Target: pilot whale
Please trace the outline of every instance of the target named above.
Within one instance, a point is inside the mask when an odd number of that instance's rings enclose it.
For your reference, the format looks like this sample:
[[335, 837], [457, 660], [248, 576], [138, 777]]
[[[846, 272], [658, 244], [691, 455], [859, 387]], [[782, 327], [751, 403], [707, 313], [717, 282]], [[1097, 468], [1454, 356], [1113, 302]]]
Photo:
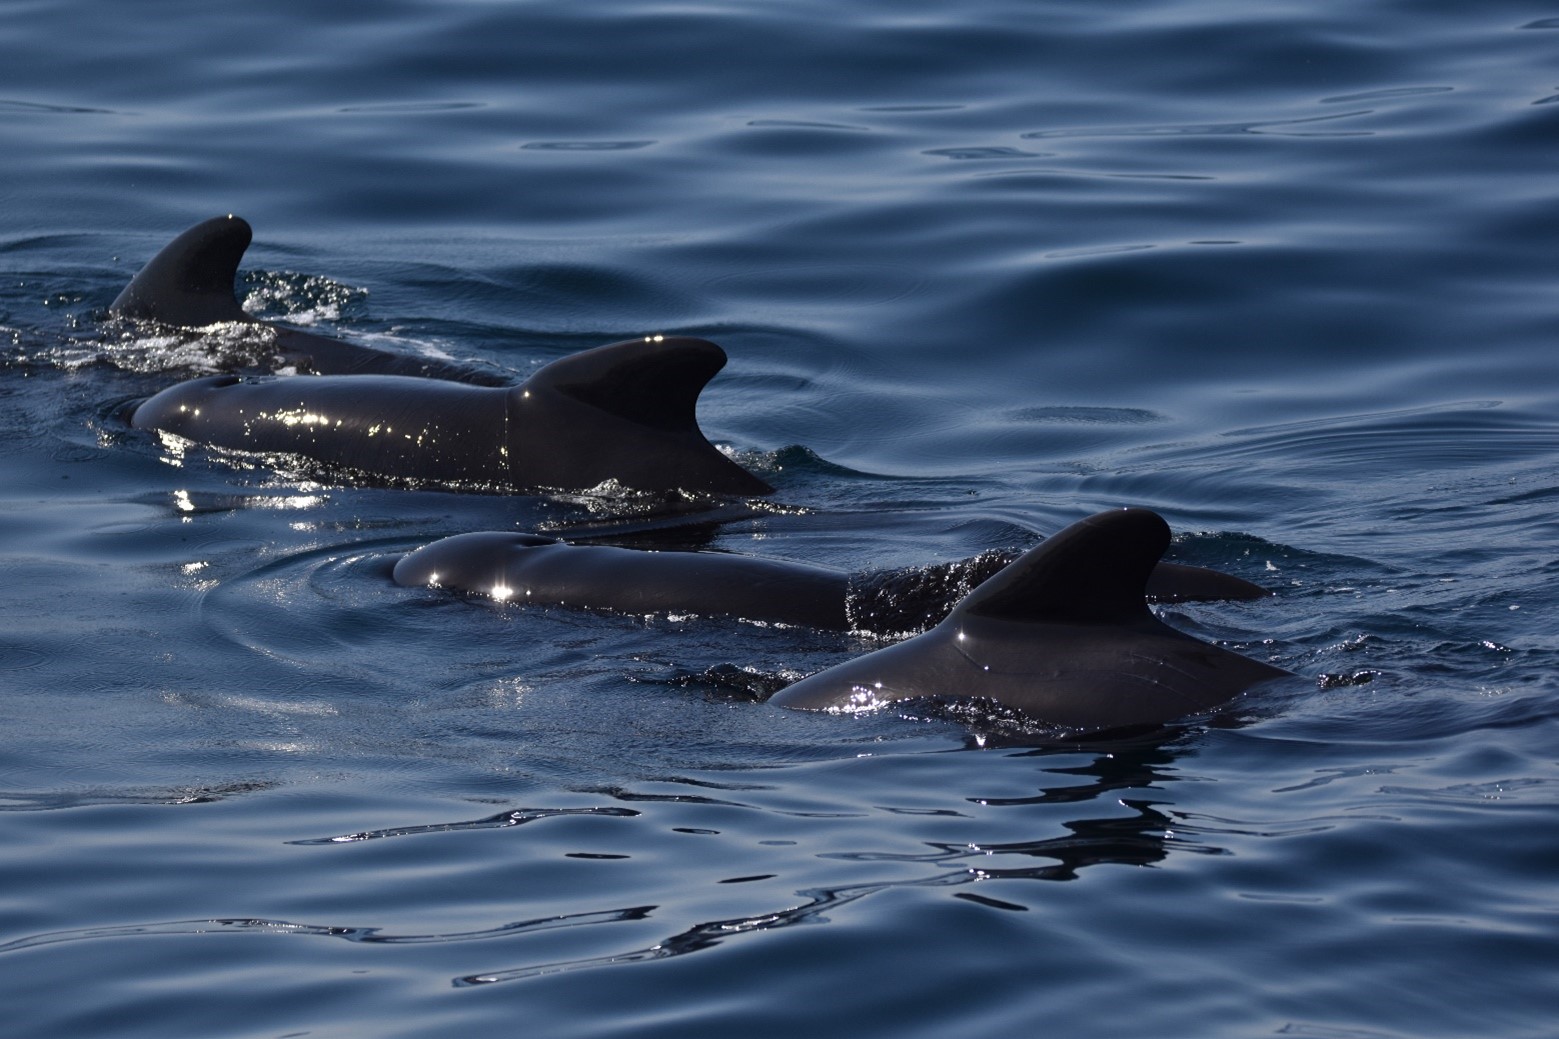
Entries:
[[1158, 514], [1141, 508], [1101, 513], [1073, 524], [1031, 550], [966, 596], [940, 624], [923, 634], [819, 672], [777, 692], [769, 702], [792, 708], [846, 712], [869, 710], [902, 700], [989, 701], [1014, 709], [1036, 723], [1080, 732], [1160, 725], [1224, 703], [1253, 685], [1291, 673], [1188, 636], [1159, 621], [1145, 605], [1144, 588], [1170, 541], [1170, 529]]
[[704, 436], [696, 422], [695, 405], [702, 387], [725, 365], [725, 352], [713, 342], [690, 337], [655, 336], [597, 347], [551, 362], [515, 388], [474, 386], [446, 380], [392, 375], [301, 376], [242, 378], [229, 374], [196, 379], [164, 389], [135, 408], [130, 418], [133, 427], [166, 431], [200, 443], [255, 452], [286, 452], [376, 475], [494, 490], [583, 490], [613, 481], [622, 488], [644, 491], [683, 491], [738, 496], [770, 495], [774, 488], [721, 453]]
[[256, 326], [272, 337], [279, 361], [309, 375], [249, 378], [212, 376], [174, 385], [139, 405], [129, 416], [133, 427], [171, 432], [200, 443], [256, 452], [287, 452], [377, 475], [494, 490], [582, 490], [613, 481], [622, 488], [646, 491], [683, 491], [739, 496], [768, 495], [774, 489], [710, 445], [696, 423], [696, 401], [704, 386], [727, 362], [719, 345], [692, 337], [653, 336], [606, 345], [554, 361], [516, 387], [487, 372], [326, 338], [283, 325], [260, 322], [245, 313], [233, 292], [238, 265], [253, 236], [248, 222], [232, 215], [206, 220], [181, 234], [149, 261], [112, 303], [110, 312], [127, 318], [196, 329], [229, 322]]
[[[680, 613], [730, 616], [750, 621], [894, 636], [921, 631], [945, 618], [962, 595], [997, 574], [1017, 556], [993, 551], [966, 560], [905, 569], [855, 573], [819, 566], [723, 552], [642, 550], [602, 545], [573, 545], [538, 534], [514, 532], [476, 532], [447, 537], [409, 553], [394, 564], [393, 579], [402, 586], [427, 586], [537, 605], [563, 605], [633, 614]], [[1206, 568], [1157, 562], [1138, 595], [1160, 602], [1255, 599], [1270, 593], [1250, 582]]]
[[600, 609], [639, 615], [668, 612], [730, 615], [750, 620], [841, 630], [848, 626], [845, 602], [850, 575], [828, 568], [743, 555], [696, 551], [656, 551], [600, 545], [573, 545], [539, 534], [494, 531], [454, 535], [429, 544], [399, 559], [392, 576], [399, 585], [478, 593], [503, 601]]
[[244, 311], [233, 289], [240, 261], [253, 239], [252, 227], [242, 218], [229, 215], [208, 219], [184, 231], [148, 261], [110, 305], [110, 313], [120, 317], [183, 328], [202, 328], [222, 324], [237, 324], [259, 329], [269, 336], [279, 366], [316, 374], [372, 374], [432, 377], [481, 385], [503, 385], [509, 381], [495, 373], [429, 358], [395, 353], [321, 336], [279, 323], [259, 321]]

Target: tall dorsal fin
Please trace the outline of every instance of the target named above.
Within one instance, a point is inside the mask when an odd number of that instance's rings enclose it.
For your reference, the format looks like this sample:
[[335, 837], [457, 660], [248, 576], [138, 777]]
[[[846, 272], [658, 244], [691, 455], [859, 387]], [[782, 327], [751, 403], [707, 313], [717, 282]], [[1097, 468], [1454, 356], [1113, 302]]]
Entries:
[[128, 317], [154, 320], [164, 324], [188, 327], [202, 327], [217, 323], [249, 320], [235, 297], [234, 285], [238, 265], [253, 236], [250, 226], [244, 219], [230, 215], [209, 219], [185, 231], [155, 255], [132, 280], [111, 305], [111, 311]]
[[1144, 598], [1147, 580], [1171, 540], [1168, 525], [1158, 514], [1146, 509], [1124, 509], [1100, 513], [1072, 524], [1016, 560], [966, 597], [952, 615], [955, 620], [960, 614], [1012, 621], [1083, 624], [1098, 623], [1127, 623], [1151, 617]]
[[654, 336], [605, 345], [554, 361], [540, 370], [523, 385], [524, 390], [551, 389], [599, 409], [643, 425], [671, 432], [697, 432], [696, 404], [703, 387], [726, 365], [726, 352], [716, 344], [699, 338]]

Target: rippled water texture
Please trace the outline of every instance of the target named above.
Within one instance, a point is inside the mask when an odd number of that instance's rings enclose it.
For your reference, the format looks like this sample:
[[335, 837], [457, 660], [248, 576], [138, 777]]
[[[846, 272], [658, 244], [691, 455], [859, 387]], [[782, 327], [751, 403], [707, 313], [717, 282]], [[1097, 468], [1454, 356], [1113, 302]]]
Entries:
[[[1559, 19], [1547, 5], [1142, 2], [546, 3], [437, 0], [254, 5], [24, 0], [0, 12], [0, 132], [7, 161], [0, 224], [0, 718], [0, 995], [9, 1034], [44, 1037], [985, 1035], [1536, 1039], [1553, 1036], [1559, 896], [1559, 648], [1554, 619], [1559, 233], [1552, 162], [1559, 117]], [[978, 712], [827, 717], [763, 703], [778, 686], [881, 645], [881, 640], [687, 615], [636, 617], [504, 604], [394, 586], [388, 571], [403, 552], [461, 530], [511, 529], [760, 554], [861, 572], [1020, 548], [1090, 512], [1128, 504], [1159, 509], [1177, 533], [1173, 557], [1264, 583], [1268, 601], [1159, 607], [1166, 622], [1302, 676], [1144, 739], [1048, 743]], [[704, 430], [777, 488], [774, 505], [670, 525], [635, 502], [444, 493], [323, 477], [289, 461], [193, 449], [126, 428], [125, 403], [254, 354], [242, 336], [153, 336], [107, 320], [107, 306], [142, 262], [187, 225], [233, 211], [257, 229], [238, 287], [250, 311], [378, 347], [456, 358], [520, 376], [580, 348], [661, 331], [716, 339], [732, 358], [699, 403]]]

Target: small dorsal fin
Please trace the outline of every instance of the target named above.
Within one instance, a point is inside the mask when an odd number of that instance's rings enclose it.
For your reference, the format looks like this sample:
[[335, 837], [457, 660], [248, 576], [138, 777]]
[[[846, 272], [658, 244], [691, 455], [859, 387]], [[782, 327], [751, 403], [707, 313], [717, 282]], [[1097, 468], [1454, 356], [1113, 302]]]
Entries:
[[1151, 617], [1144, 598], [1147, 580], [1171, 540], [1168, 525], [1157, 513], [1143, 509], [1123, 509], [1100, 513], [1074, 523], [1017, 559], [966, 597], [953, 613], [954, 621], [961, 614], [1010, 621], [1083, 624], [1100, 623], [1126, 623]]
[[131, 281], [109, 308], [112, 312], [135, 318], [154, 320], [164, 324], [188, 327], [202, 327], [217, 323], [249, 320], [235, 297], [234, 284], [238, 265], [253, 236], [250, 226], [244, 219], [230, 215], [209, 219], [185, 231], [155, 255]]
[[714, 342], [691, 337], [654, 336], [605, 345], [554, 361], [533, 375], [521, 388], [527, 390], [550, 389], [614, 415], [651, 427], [671, 432], [697, 431], [696, 404], [703, 387], [726, 365], [726, 352]]

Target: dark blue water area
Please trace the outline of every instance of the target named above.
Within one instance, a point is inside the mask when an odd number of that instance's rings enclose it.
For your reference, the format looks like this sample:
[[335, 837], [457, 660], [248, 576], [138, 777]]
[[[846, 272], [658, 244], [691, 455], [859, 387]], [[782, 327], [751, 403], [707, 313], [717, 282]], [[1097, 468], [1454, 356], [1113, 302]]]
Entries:
[[[33, 1037], [842, 1036], [1552, 1037], [1559, 970], [1559, 621], [1559, 409], [1552, 357], [1559, 328], [1559, 12], [1540, 2], [1235, 4], [1214, 0], [549, 4], [471, 0], [258, 4], [12, 0], [0, 15], [0, 445], [0, 997], [8, 1034]], [[811, 715], [762, 702], [775, 687], [881, 645], [880, 640], [692, 615], [638, 617], [482, 602], [393, 585], [399, 555], [444, 534], [494, 528], [612, 537], [659, 526], [705, 547], [858, 569], [912, 565], [1023, 545], [1093, 511], [1127, 504], [1159, 509], [1177, 533], [1172, 555], [1266, 584], [1270, 600], [1157, 608], [1168, 623], [1299, 675], [1147, 737], [1054, 742], [980, 714]], [[232, 211], [256, 226], [238, 287], [251, 312], [385, 349], [450, 356], [522, 375], [583, 347], [656, 332], [708, 336], [731, 355], [699, 404], [709, 436], [777, 487], [774, 502], [679, 525], [624, 499], [465, 494], [346, 480], [277, 459], [223, 454], [126, 428], [123, 404], [224, 362], [223, 335], [156, 335], [107, 320], [107, 306], [142, 262], [187, 225]]]

